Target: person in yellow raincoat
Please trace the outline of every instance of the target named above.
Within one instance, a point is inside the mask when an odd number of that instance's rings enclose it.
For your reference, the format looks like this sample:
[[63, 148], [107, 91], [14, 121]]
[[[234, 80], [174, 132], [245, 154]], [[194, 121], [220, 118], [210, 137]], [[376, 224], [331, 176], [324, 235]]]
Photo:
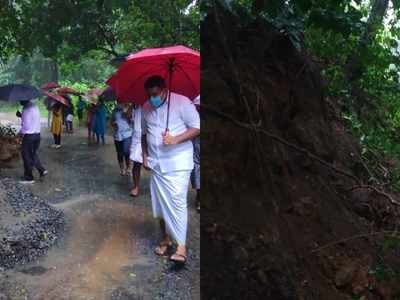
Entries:
[[58, 102], [54, 105], [52, 112], [53, 117], [52, 118], [51, 131], [54, 137], [54, 145], [51, 146], [54, 148], [60, 148], [61, 146], [61, 142], [62, 122], [62, 117], [63, 115], [62, 104]]

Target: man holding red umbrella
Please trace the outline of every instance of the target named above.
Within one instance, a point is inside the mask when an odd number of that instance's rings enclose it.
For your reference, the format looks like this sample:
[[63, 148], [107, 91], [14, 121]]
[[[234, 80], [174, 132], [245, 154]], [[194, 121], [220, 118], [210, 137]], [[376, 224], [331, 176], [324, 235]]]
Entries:
[[115, 93], [117, 99], [122, 102], [131, 101], [142, 106], [142, 139], [143, 167], [151, 169], [151, 182], [150, 186], [153, 210], [154, 216], [161, 219], [160, 223], [164, 236], [163, 240], [155, 250], [157, 255], [165, 255], [173, 240], [178, 243], [176, 253], [169, 258], [176, 263], [186, 263], [187, 200], [187, 195], [191, 172], [194, 166], [192, 139], [200, 134], [200, 122], [199, 115], [194, 105], [189, 99], [193, 99], [200, 94], [200, 53], [194, 50], [181, 45], [168, 47], [145, 49], [136, 53], [129, 55], [119, 69], [107, 82]]
[[[163, 240], [155, 250], [156, 254], [161, 256], [165, 255], [173, 240], [177, 242], [177, 250], [169, 259], [175, 262], [184, 264], [186, 260], [187, 208], [187, 195], [191, 172], [194, 166], [193, 161], [193, 146], [191, 140], [200, 134], [200, 122], [199, 115], [193, 103], [185, 96], [171, 92], [167, 89], [164, 79], [160, 76], [152, 76], [146, 80], [144, 86], [149, 98], [142, 108], [142, 130], [143, 166], [151, 171], [151, 179], [150, 186], [154, 218], [160, 218], [160, 223], [163, 234]], [[169, 108], [168, 131], [165, 127]]]

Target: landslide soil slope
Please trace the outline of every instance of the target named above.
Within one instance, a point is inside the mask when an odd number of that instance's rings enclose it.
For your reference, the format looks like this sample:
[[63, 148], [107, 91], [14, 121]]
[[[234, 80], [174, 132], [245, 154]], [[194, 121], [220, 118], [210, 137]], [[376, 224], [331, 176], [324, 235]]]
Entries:
[[[397, 215], [396, 208], [383, 196], [368, 190], [358, 189], [348, 192], [358, 181], [351, 177], [365, 178], [361, 162], [357, 158], [360, 150], [354, 139], [346, 132], [334, 103], [323, 96], [323, 83], [318, 66], [313, 64], [308, 54], [297, 50], [286, 36], [263, 21], [255, 21], [245, 25], [241, 19], [221, 11], [209, 13], [201, 27], [203, 112], [202, 141], [207, 146], [202, 149], [203, 185], [202, 202], [203, 208], [202, 219], [202, 283], [204, 299], [295, 299], [316, 299], [333, 300], [364, 296], [364, 299], [394, 299], [398, 290], [395, 277], [379, 278], [374, 270], [390, 265], [394, 270], [399, 266], [397, 256], [392, 253], [381, 253], [381, 237], [354, 238], [322, 248], [326, 244], [373, 230], [392, 229]], [[376, 222], [383, 219], [382, 210], [387, 214], [387, 222]], [[371, 210], [362, 209], [362, 204], [368, 205]]]

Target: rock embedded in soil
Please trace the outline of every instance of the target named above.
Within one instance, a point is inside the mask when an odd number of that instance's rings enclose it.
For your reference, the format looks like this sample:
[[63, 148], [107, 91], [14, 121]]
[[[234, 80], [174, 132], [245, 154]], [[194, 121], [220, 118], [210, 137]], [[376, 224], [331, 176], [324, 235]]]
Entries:
[[25, 264], [45, 254], [48, 249], [54, 244], [58, 237], [64, 226], [64, 216], [62, 212], [41, 201], [31, 193], [27, 191], [25, 187], [8, 178], [0, 179], [0, 267], [6, 268], [10, 268], [20, 264]]
[[396, 280], [392, 280], [388, 281], [378, 282], [376, 288], [376, 292], [380, 297], [381, 299], [386, 300], [390, 300], [395, 299], [394, 296], [394, 295], [398, 295], [399, 291], [398, 284], [394, 281]]
[[357, 270], [357, 266], [352, 264], [348, 264], [350, 265], [345, 265], [340, 268], [337, 272], [335, 276], [335, 285], [340, 288], [348, 285], [352, 282], [352, 280], [354, 277]]

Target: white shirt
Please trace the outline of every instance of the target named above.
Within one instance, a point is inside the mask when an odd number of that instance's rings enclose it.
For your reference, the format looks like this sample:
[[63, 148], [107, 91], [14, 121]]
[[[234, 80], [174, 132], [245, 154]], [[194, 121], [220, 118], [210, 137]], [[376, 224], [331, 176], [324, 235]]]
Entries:
[[73, 115], [72, 114], [68, 114], [66, 118], [66, 121], [72, 122], [73, 120]]
[[[166, 101], [159, 108], [153, 108], [148, 100], [143, 106], [142, 111], [142, 133], [147, 137], [148, 155], [148, 164], [151, 169], [164, 173], [176, 171], [192, 170], [194, 166], [193, 159], [193, 146], [190, 140], [184, 142], [177, 145], [163, 145], [163, 134], [166, 129], [167, 112], [168, 106]], [[169, 133], [173, 136], [180, 135], [190, 128], [195, 128], [200, 129], [200, 120], [199, 115], [193, 103], [186, 97], [182, 95], [171, 93], [169, 123]]]
[[121, 109], [115, 109], [113, 112], [112, 117], [112, 121], [116, 123], [117, 124], [117, 128], [114, 132], [114, 140], [117, 141], [123, 141], [124, 139], [131, 138], [133, 130], [132, 131], [132, 126], [128, 121], [123, 115], [123, 110]]
[[41, 126], [40, 121], [40, 112], [37, 106], [32, 103], [28, 103], [23, 109], [21, 118], [22, 122], [20, 132], [22, 134], [35, 134], [40, 133]]
[[137, 142], [141, 143], [142, 129], [142, 119], [141, 114], [142, 116], [142, 110], [141, 106], [139, 106], [135, 109], [134, 109], [132, 118], [133, 120], [133, 132], [132, 139], [133, 139]]
[[193, 101], [194, 104], [196, 105], [200, 105], [200, 95], [196, 97]]

